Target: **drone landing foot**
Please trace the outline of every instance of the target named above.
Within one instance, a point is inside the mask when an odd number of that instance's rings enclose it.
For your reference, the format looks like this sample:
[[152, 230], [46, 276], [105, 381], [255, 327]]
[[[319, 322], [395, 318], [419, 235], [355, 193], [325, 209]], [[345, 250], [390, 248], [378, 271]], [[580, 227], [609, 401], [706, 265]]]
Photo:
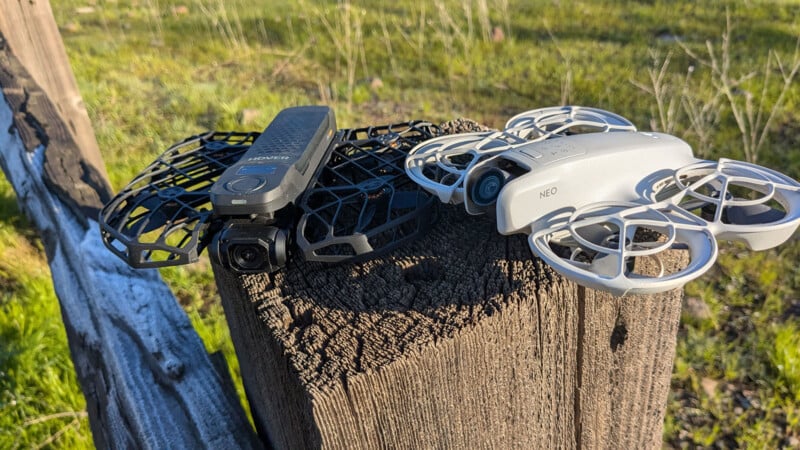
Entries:
[[664, 414], [674, 356], [682, 292], [678, 290], [655, 295], [620, 297], [576, 286], [531, 257], [523, 236], [498, 236], [491, 220], [467, 216], [453, 208], [443, 208], [441, 220], [427, 236], [382, 258], [363, 263], [334, 266], [295, 260], [283, 271], [270, 275], [236, 275], [216, 265], [214, 269], [260, 437], [280, 448], [660, 448]]

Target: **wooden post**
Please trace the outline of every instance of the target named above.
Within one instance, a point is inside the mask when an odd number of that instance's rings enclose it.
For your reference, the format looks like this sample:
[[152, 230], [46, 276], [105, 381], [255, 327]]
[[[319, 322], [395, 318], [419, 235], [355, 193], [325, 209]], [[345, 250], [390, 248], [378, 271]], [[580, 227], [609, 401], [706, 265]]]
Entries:
[[21, 64], [49, 99], [71, 133], [85, 160], [89, 162], [103, 180], [107, 180], [105, 168], [87, 111], [84, 105], [68, 60], [49, 2], [45, 1], [0, 0], [0, 31], [4, 31], [4, 35], [9, 47], [13, 48]]
[[[531, 255], [524, 236], [499, 236], [492, 218], [469, 216], [456, 207], [443, 207], [440, 220], [426, 237], [387, 256], [359, 264], [335, 266], [291, 260], [289, 267], [272, 275], [237, 276], [216, 265], [214, 269], [259, 434], [278, 448], [662, 448], [661, 436], [675, 348], [682, 292], [678, 290], [657, 295], [617, 298], [569, 283]], [[676, 258], [670, 265], [686, 263]]]
[[95, 445], [99, 448], [249, 448], [260, 447], [238, 401], [225, 364], [210, 358], [188, 319], [155, 270], [135, 271], [107, 251], [102, 244], [96, 218], [104, 200], [112, 195], [101, 165], [95, 165], [75, 136], [93, 136], [88, 122], [75, 121], [69, 108], [58, 107], [33, 78], [22, 61], [5, 38], [11, 34], [58, 41], [55, 45], [42, 45], [43, 53], [35, 58], [56, 81], [52, 86], [63, 86], [58, 77], [71, 73], [64, 55], [48, 54], [63, 49], [53, 20], [43, 20], [50, 7], [46, 2], [0, 0], [0, 111], [0, 165], [13, 186], [23, 209], [41, 234], [54, 281], [77, 375], [85, 396]]

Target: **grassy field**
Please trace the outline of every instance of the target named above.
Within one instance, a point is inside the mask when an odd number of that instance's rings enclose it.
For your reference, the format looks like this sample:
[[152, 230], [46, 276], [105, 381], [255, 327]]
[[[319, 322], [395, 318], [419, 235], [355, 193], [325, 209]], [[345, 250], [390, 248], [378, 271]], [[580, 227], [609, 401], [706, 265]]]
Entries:
[[[644, 129], [665, 130], [685, 138], [704, 158], [730, 157], [760, 162], [800, 179], [800, 91], [797, 80], [800, 4], [796, 1], [698, 2], [644, 1], [633, 4], [611, 1], [435, 0], [418, 4], [377, 0], [276, 2], [204, 0], [58, 0], [51, 3], [116, 190], [171, 144], [206, 129], [258, 130], [281, 109], [294, 104], [332, 104], [341, 127], [415, 118], [443, 121], [462, 115], [499, 128], [510, 115], [531, 108], [568, 103], [595, 106], [619, 112]], [[664, 436], [665, 447], [752, 448], [800, 447], [800, 242], [796, 239], [774, 250], [755, 254], [738, 245], [724, 245], [715, 270], [688, 286]], [[42, 247], [28, 223], [20, 217], [10, 185], [0, 179], [0, 448], [92, 447], [83, 399], [74, 376]], [[208, 264], [163, 270], [210, 351], [223, 350], [238, 380], [238, 370]]]

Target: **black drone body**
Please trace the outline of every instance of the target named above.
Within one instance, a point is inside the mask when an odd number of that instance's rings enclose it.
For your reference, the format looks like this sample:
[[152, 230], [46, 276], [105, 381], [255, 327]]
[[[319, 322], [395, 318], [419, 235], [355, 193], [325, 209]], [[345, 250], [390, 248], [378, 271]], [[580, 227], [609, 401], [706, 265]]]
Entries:
[[210, 132], [189, 138], [167, 150], [106, 205], [100, 216], [101, 235], [107, 247], [135, 268], [160, 267], [194, 262], [207, 246], [213, 258], [225, 266], [242, 273], [272, 272], [284, 266], [294, 249], [308, 260], [338, 262], [366, 258], [392, 249], [423, 232], [433, 220], [435, 204], [433, 197], [406, 176], [403, 165], [408, 151], [421, 142], [441, 134], [439, 128], [427, 122], [416, 121], [366, 128], [337, 130], [332, 110], [322, 106], [304, 106], [282, 110], [262, 133]]

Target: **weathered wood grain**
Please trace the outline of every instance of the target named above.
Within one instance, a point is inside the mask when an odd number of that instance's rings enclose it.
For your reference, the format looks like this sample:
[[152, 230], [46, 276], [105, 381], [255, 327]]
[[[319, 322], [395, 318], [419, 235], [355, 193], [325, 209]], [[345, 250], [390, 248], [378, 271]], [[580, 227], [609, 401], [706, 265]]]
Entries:
[[73, 160], [70, 164], [98, 174], [82, 156], [56, 109], [12, 53], [0, 36], [0, 165], [16, 192], [21, 205], [42, 237], [67, 333], [75, 368], [85, 397], [95, 444], [99, 448], [260, 448], [231, 385], [229, 375], [218, 371], [186, 316], [156, 271], [135, 271], [108, 252], [102, 244], [97, 223], [81, 209], [65, 203], [65, 198], [92, 200], [84, 207], [97, 209], [104, 195], [102, 185], [88, 186], [86, 190], [64, 189], [55, 194], [45, 172], [47, 156], [54, 153]]
[[293, 260], [287, 269], [270, 276], [255, 275], [237, 276], [218, 266], [214, 268], [259, 432], [279, 448], [659, 448], [680, 312], [680, 290], [652, 296], [617, 298], [570, 284], [531, 256], [524, 236], [498, 236], [492, 218], [468, 216], [456, 207], [443, 207], [441, 220], [426, 237], [387, 256], [360, 264], [334, 266]]
[[82, 158], [97, 170], [99, 178], [107, 181], [108, 178], [88, 114], [70, 66], [66, 51], [53, 15], [49, 1], [11, 0], [0, 0], [0, 29], [22, 64], [35, 82], [50, 100], [51, 104], [71, 133], [76, 145], [81, 150]]
[[0, 28], [0, 87], [13, 112], [16, 131], [27, 151], [32, 151], [40, 146], [52, 149], [43, 155], [43, 178], [51, 190], [58, 195], [64, 203], [75, 211], [78, 217], [85, 217], [96, 219], [103, 204], [111, 198], [112, 191], [105, 177], [104, 171], [83, 158], [82, 150], [72, 136], [76, 133], [61, 119], [61, 114], [46, 94], [36, 83], [16, 55], [11, 53], [11, 47], [4, 37], [9, 34]]

